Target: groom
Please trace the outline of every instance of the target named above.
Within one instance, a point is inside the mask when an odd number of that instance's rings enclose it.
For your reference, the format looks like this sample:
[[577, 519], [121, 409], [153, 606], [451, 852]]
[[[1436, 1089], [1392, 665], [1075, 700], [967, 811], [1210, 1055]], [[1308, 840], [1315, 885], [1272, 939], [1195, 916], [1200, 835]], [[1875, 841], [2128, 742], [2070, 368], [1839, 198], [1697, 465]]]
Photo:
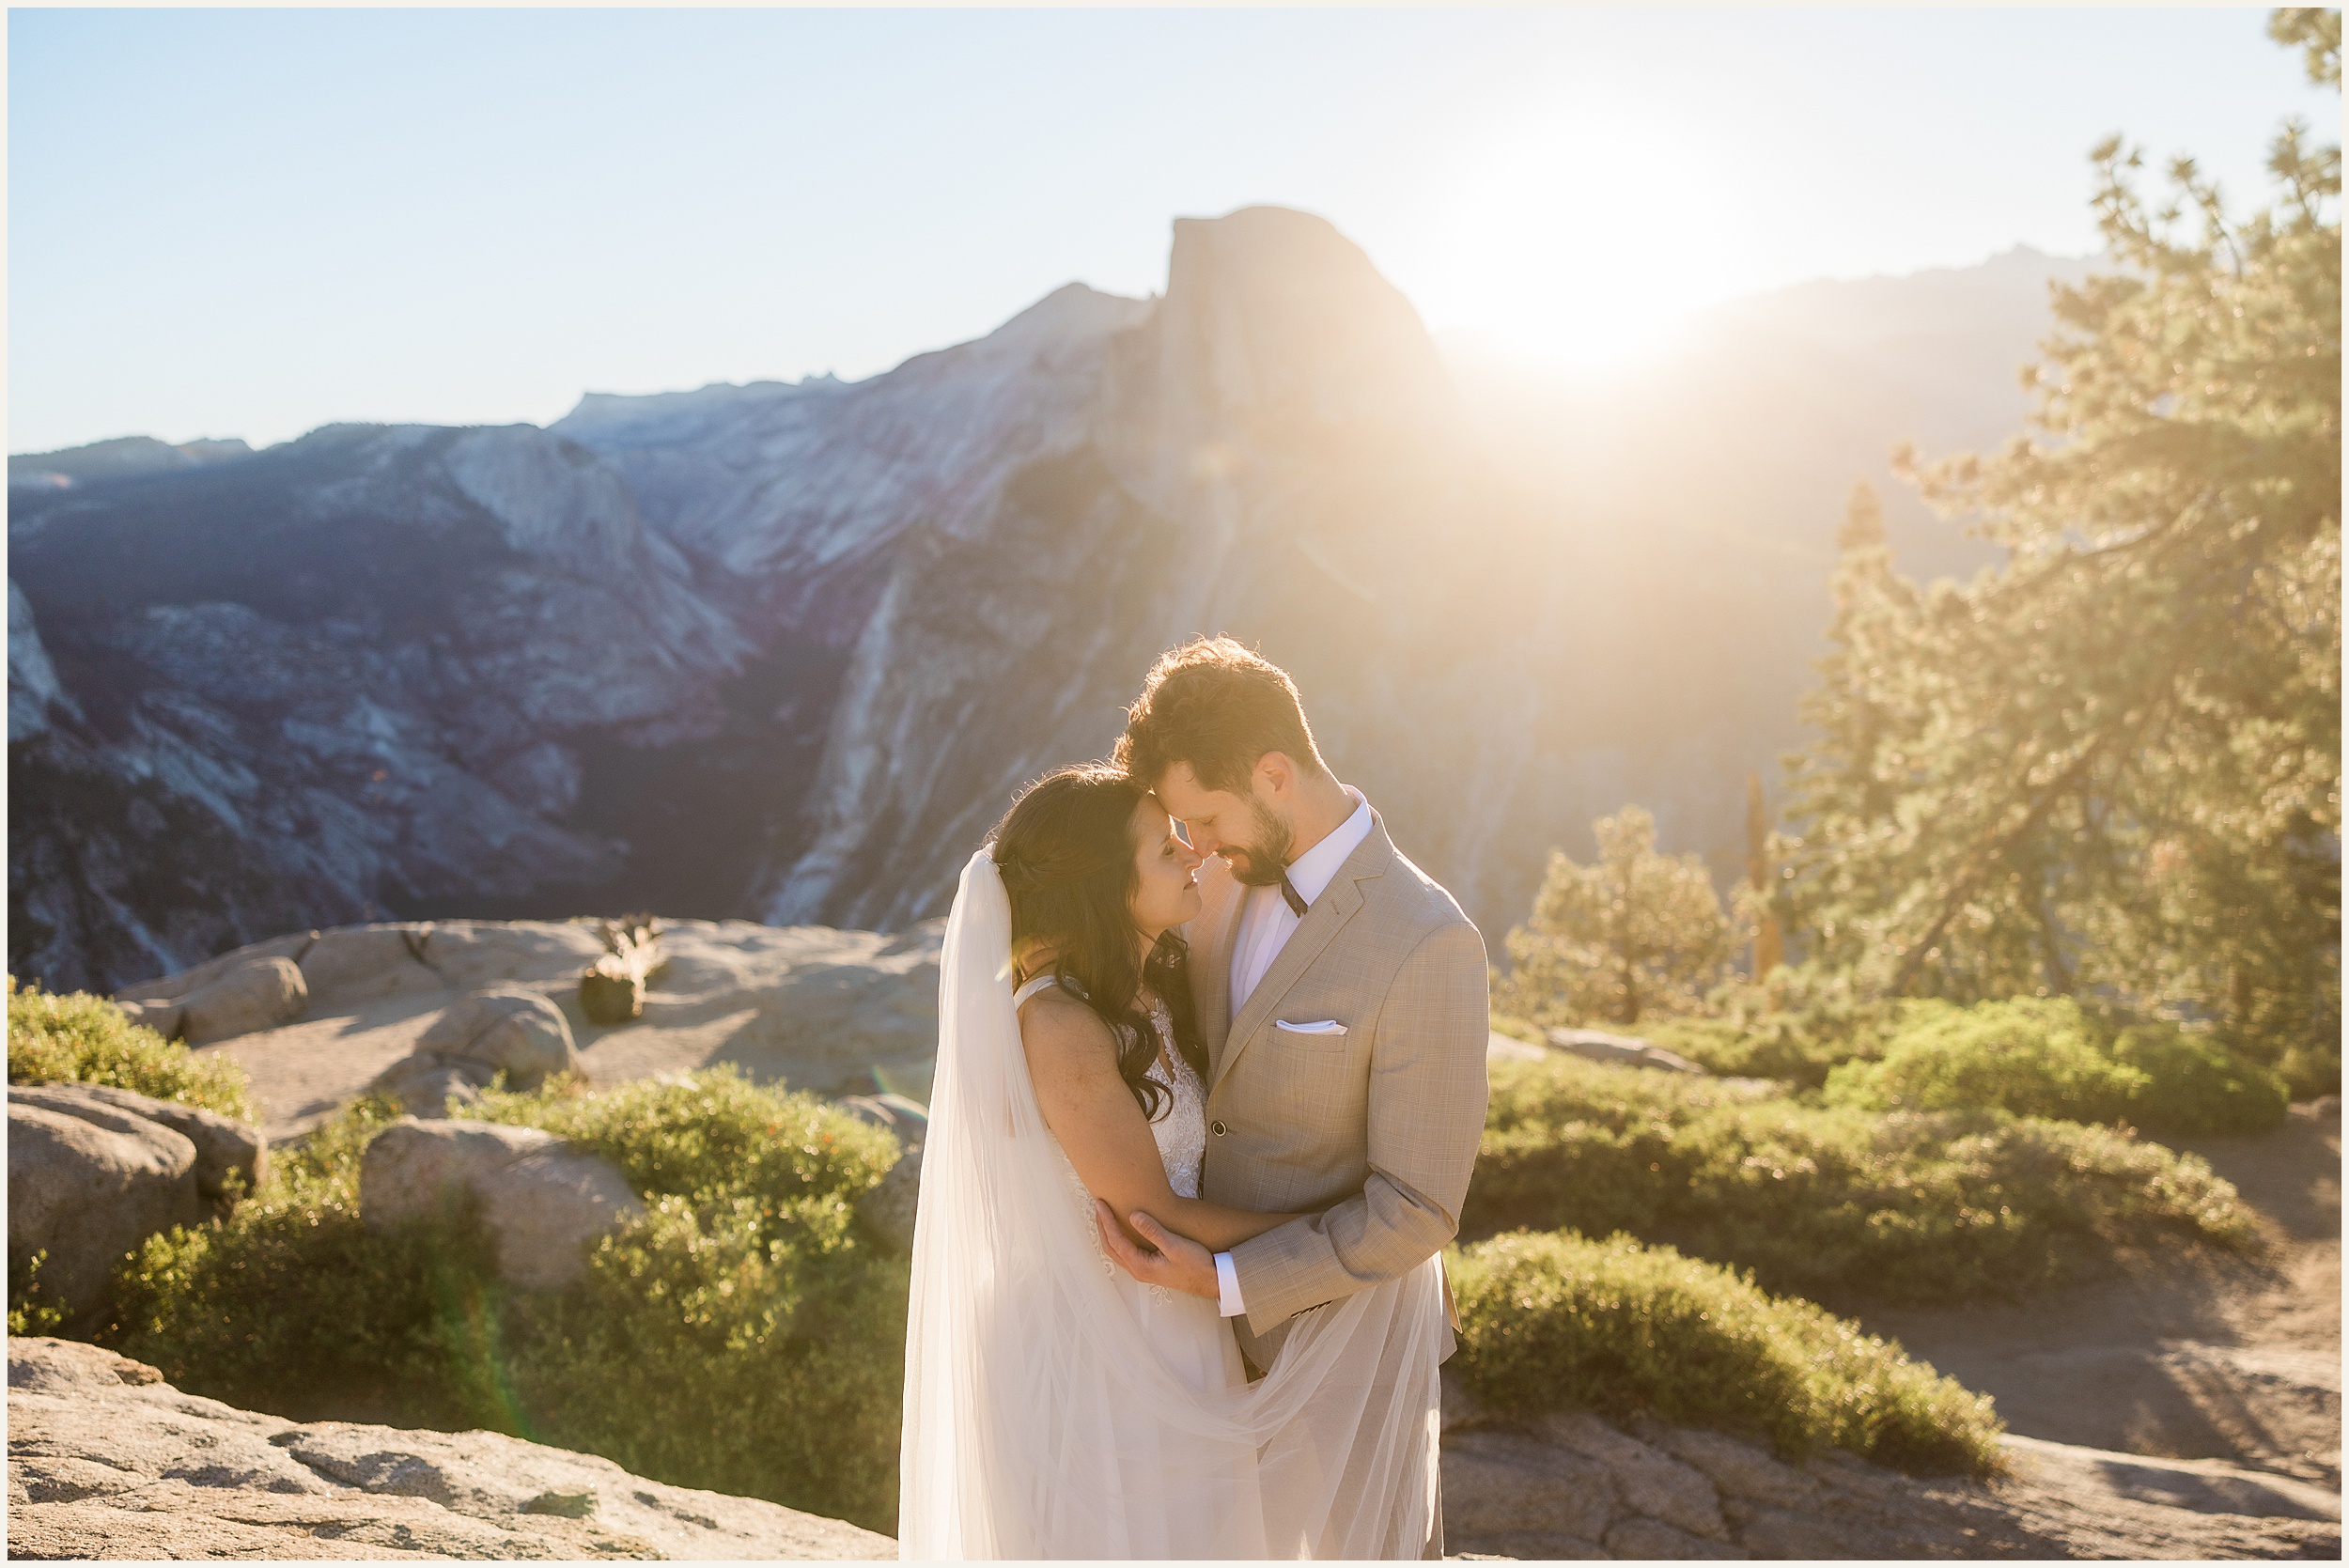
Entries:
[[[1205, 907], [1188, 928], [1197, 1023], [1210, 1060], [1203, 1198], [1258, 1211], [1310, 1211], [1306, 1216], [1214, 1256], [1140, 1214], [1130, 1220], [1156, 1251], [1135, 1248], [1114, 1225], [1103, 1225], [1103, 1243], [1135, 1279], [1218, 1300], [1252, 1368], [1269, 1368], [1299, 1315], [1410, 1271], [1454, 1237], [1486, 1113], [1487, 968], [1481, 937], [1448, 893], [1397, 851], [1369, 802], [1333, 777], [1316, 748], [1287, 674], [1229, 638], [1202, 639], [1162, 656], [1150, 673], [1117, 749], [1117, 761], [1185, 824], [1193, 848], [1208, 858], [1198, 876]], [[1367, 1429], [1352, 1435], [1357, 1450], [1393, 1439]], [[1439, 1521], [1426, 1550], [1441, 1556]]]

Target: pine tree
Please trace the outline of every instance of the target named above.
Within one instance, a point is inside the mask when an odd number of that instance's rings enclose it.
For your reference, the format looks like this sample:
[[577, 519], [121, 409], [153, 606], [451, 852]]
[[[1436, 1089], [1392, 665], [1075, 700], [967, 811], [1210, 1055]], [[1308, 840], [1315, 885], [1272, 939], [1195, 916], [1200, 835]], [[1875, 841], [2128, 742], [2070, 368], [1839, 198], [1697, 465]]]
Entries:
[[1839, 560], [1829, 586], [1835, 613], [1828, 634], [1831, 651], [1815, 664], [1821, 683], [1802, 699], [1799, 715], [1818, 738], [1790, 757], [1785, 815], [1803, 830], [1776, 843], [1775, 853], [1790, 874], [1774, 891], [1777, 912], [1805, 937], [1810, 958], [1835, 969], [1879, 972], [1895, 953], [1893, 915], [1918, 877], [1919, 820], [1899, 809], [1905, 791], [1921, 781], [1916, 767], [1936, 686], [1934, 666], [1912, 653], [1924, 597], [1893, 568], [1878, 496], [1864, 481], [1854, 484], [1838, 536]]
[[1553, 854], [1530, 920], [1505, 939], [1514, 967], [1501, 1001], [1506, 1009], [1544, 1023], [1636, 1025], [1645, 1017], [1694, 1011], [1739, 943], [1701, 855], [1668, 856], [1655, 851], [1655, 818], [1641, 807], [1628, 806], [1593, 825], [1600, 851], [1595, 864], [1581, 866], [1558, 850]]
[[[2155, 210], [2137, 188], [2142, 158], [2115, 140], [2097, 149], [2099, 223], [2122, 271], [2056, 293], [2059, 332], [2028, 379], [2039, 395], [2031, 430], [1988, 459], [1963, 456], [1911, 469], [1929, 502], [2006, 549], [2006, 561], [1970, 582], [1919, 590], [1893, 573], [1858, 498], [1846, 524], [1831, 653], [1805, 712], [1822, 737], [1794, 761], [1788, 906], [1819, 953], [1890, 993], [2096, 992], [2215, 1022], [2313, 1086], [2338, 1068], [2340, 752], [2340, 155], [2291, 123], [2274, 145], [2275, 202], [2245, 223], [2230, 222], [2215, 187], [2186, 159], [2170, 166], [2171, 199]], [[2311, 77], [2339, 84], [2338, 13], [2279, 13], [2277, 36], [2308, 48]]]
[[1750, 975], [1758, 982], [1784, 961], [1785, 954], [1781, 924], [1771, 904], [1775, 882], [1768, 814], [1759, 771], [1749, 771], [1748, 784], [1747, 836], [1748, 840], [1748, 878], [1742, 893], [1753, 935]]

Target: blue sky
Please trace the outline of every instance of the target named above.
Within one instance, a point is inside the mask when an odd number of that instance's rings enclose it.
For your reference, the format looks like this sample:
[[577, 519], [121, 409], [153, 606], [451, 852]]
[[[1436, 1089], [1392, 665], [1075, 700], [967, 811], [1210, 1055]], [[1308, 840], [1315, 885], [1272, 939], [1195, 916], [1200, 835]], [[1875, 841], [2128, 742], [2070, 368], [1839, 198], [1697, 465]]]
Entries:
[[2047, 10], [11, 11], [9, 15], [9, 446], [24, 452], [127, 433], [278, 441], [330, 420], [551, 421], [586, 390], [642, 391], [820, 372], [864, 377], [919, 351], [980, 334], [1066, 280], [1138, 296], [1162, 287], [1170, 219], [1271, 201], [1322, 213], [1361, 244], [1440, 333], [1562, 366], [1620, 363], [1692, 305], [1800, 280], [1971, 263], [2019, 242], [2067, 255], [2092, 251], [2087, 147], [2117, 130], [2161, 156], [2190, 150], [2248, 198], [2278, 120], [2297, 112], [2331, 134], [2340, 106], [2263, 35], [2264, 10]]

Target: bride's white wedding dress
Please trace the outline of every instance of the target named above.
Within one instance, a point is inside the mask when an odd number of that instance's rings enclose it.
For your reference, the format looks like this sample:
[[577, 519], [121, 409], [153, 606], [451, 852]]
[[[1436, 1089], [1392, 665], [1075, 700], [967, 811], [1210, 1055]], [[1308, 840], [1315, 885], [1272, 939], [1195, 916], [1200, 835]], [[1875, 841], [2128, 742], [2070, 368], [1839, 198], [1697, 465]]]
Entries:
[[[1301, 1316], [1265, 1378], [1246, 1385], [1235, 1340], [1211, 1301], [1135, 1282], [1102, 1250], [1089, 1194], [1040, 1115], [1026, 1064], [1010, 970], [1008, 906], [993, 862], [984, 849], [966, 866], [948, 926], [941, 984], [941, 1040], [913, 1249], [900, 1476], [900, 1553], [907, 1559], [1419, 1557], [1434, 1503], [1436, 1369], [1441, 1312], [1437, 1261]], [[1196, 1197], [1206, 1143], [1203, 1085], [1178, 1055], [1163, 1046], [1151, 1073], [1174, 1098], [1153, 1128], [1173, 1188]]]
[[[1113, 1285], [1126, 1296], [1144, 1337], [1174, 1374], [1197, 1390], [1243, 1387], [1246, 1370], [1236, 1342], [1212, 1301], [1134, 1281], [1102, 1252]], [[1146, 1075], [1170, 1095], [1151, 1128], [1172, 1190], [1184, 1198], [1198, 1199], [1207, 1138], [1204, 1085], [1188, 1062], [1174, 1048], [1174, 1022], [1162, 1000], [1149, 998], [1149, 1014], [1160, 1048]], [[1015, 1009], [1056, 981], [1047, 974], [1026, 984], [1014, 993]], [[1079, 1205], [1090, 1220], [1093, 1198], [1071, 1167], [1069, 1177]], [[1154, 1558], [1208, 1555], [1176, 1548], [1178, 1543], [1169, 1542], [1165, 1550], [1134, 1553]], [[1138, 1434], [1148, 1435], [1156, 1417], [1138, 1427]]]

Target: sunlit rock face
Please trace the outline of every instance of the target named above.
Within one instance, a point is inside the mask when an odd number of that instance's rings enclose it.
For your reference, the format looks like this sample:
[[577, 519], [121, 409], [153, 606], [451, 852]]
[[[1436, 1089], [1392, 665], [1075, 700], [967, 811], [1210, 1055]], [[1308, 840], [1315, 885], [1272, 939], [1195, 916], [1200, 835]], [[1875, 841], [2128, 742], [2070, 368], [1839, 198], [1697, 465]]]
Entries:
[[[1821, 624], [1835, 515], [1789, 507], [1765, 471], [1722, 485], [1751, 515], [1595, 506], [1579, 469], [1558, 474], [1455, 387], [1412, 308], [1330, 224], [1277, 208], [1177, 222], [1165, 295], [1131, 301], [1068, 285], [987, 335], [854, 384], [824, 378], [647, 396], [591, 396], [549, 430], [334, 427], [269, 451], [124, 471], [52, 453], [10, 500], [10, 967], [57, 985], [122, 986], [282, 931], [396, 917], [518, 918], [629, 910], [894, 928], [944, 911], [957, 870], [1024, 780], [1107, 750], [1152, 658], [1197, 631], [1228, 631], [1296, 675], [1325, 753], [1382, 812], [1401, 846], [1458, 894], [1492, 941], [1523, 912], [1552, 843], [1587, 851], [1589, 818], [1636, 799], [1656, 810], [1666, 844], [1735, 862], [1746, 774], [1797, 738], [1792, 707]], [[1843, 428], [1810, 448], [1802, 408], [1763, 400], [1784, 471], [1847, 486], [1845, 445], [1871, 455], [1916, 429]], [[1634, 434], [1696, 473], [1713, 437], [1663, 440], [1680, 411], [1667, 398]]]
[[1479, 829], [1470, 825], [1519, 782], [1509, 650], [1521, 645], [1526, 598], [1497, 548], [1521, 530], [1512, 503], [1480, 482], [1482, 465], [1459, 438], [1446, 377], [1410, 307], [1332, 227], [1299, 213], [1258, 208], [1212, 223], [1178, 222], [1167, 296], [1101, 341], [1087, 401], [954, 516], [922, 520], [898, 547], [848, 669], [813, 802], [815, 839], [758, 890], [765, 919], [890, 926], [941, 911], [954, 874], [1021, 783], [1053, 762], [1100, 755], [1112, 742], [1143, 674], [1159, 650], [1200, 630], [1226, 630], [1255, 643], [1299, 679], [1323, 742], [1346, 777], [1364, 786], [1412, 850], [1455, 877], [1472, 873]]

